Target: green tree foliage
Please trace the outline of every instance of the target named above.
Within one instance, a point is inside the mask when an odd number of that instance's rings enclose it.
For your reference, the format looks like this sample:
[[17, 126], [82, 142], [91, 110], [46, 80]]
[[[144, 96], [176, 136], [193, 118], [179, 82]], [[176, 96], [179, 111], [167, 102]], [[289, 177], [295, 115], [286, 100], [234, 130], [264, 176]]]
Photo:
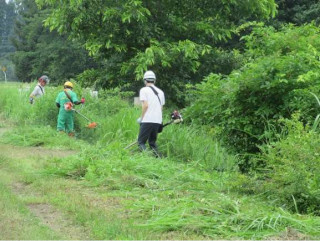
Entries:
[[277, 0], [278, 8], [278, 13], [276, 18], [276, 22], [285, 23], [293, 23], [299, 25], [301, 25], [305, 23], [310, 23], [311, 21], [315, 21], [318, 25], [320, 22], [320, 2], [317, 0]]
[[85, 42], [87, 48], [94, 57], [103, 60], [104, 70], [101, 86], [106, 87], [128, 82], [133, 83], [141, 78], [143, 73], [147, 69], [153, 69], [158, 76], [160, 86], [167, 90], [168, 95], [177, 101], [181, 101], [185, 84], [201, 81], [211, 70], [201, 69], [203, 73], [198, 72], [203, 61], [210, 59], [210, 56], [216, 56], [214, 49], [216, 43], [229, 39], [240, 19], [244, 21], [251, 18], [260, 19], [266, 18], [275, 14], [275, 5], [273, 0], [233, 1], [220, 0], [215, 2], [206, 0], [196, 1], [156, 0], [158, 1], [124, 0], [116, 1], [104, 0], [55, 1], [51, 0], [36, 0], [40, 7], [49, 6], [54, 9], [52, 13], [46, 20], [46, 25], [62, 33], [68, 32], [74, 38]]
[[[14, 46], [11, 44], [10, 39], [12, 37], [13, 33], [14, 26], [14, 22], [16, 15], [15, 11], [14, 4], [12, 1], [8, 1], [8, 3], [4, 0], [0, 0], [0, 67], [5, 66], [7, 70], [6, 72], [7, 76], [7, 79], [15, 79], [14, 71], [11, 60], [10, 59], [10, 54], [14, 52], [15, 50]], [[0, 80], [4, 79], [2, 72], [0, 72]]]
[[10, 44], [9, 38], [13, 31], [13, 26], [15, 18], [14, 4], [12, 2], [6, 3], [6, 1], [4, 0], [0, 0], [0, 57], [3, 57], [10, 53], [14, 51], [14, 47]]
[[13, 60], [16, 67], [16, 73], [20, 80], [25, 81], [29, 81], [37, 78], [43, 74], [49, 75], [52, 80], [56, 80], [59, 82], [66, 80], [64, 79], [72, 78], [86, 69], [93, 66], [93, 61], [88, 57], [87, 53], [78, 42], [70, 41], [67, 39], [67, 35], [60, 35], [55, 31], [50, 32], [49, 30], [43, 26], [43, 20], [49, 15], [50, 10], [46, 9], [42, 10], [38, 10], [34, 0], [25, 0], [20, 3], [18, 11], [19, 13], [19, 21], [16, 22], [15, 32], [17, 37], [13, 41], [17, 51], [14, 53]]
[[271, 27], [256, 27], [251, 34], [245, 37], [247, 49], [245, 55], [248, 62], [245, 66], [227, 76], [221, 76], [213, 74], [208, 77], [206, 82], [199, 84], [192, 94], [198, 98], [186, 111], [185, 116], [194, 122], [211, 125], [239, 152], [249, 152], [253, 153], [259, 151], [258, 146], [273, 138], [279, 129], [277, 122], [279, 118], [290, 118], [295, 111], [300, 111], [302, 120], [306, 122], [312, 122], [317, 115], [317, 103], [309, 91], [320, 94], [320, 65], [319, 61], [320, 47], [319, 28], [313, 25], [307, 25], [300, 27], [288, 26], [277, 32]]

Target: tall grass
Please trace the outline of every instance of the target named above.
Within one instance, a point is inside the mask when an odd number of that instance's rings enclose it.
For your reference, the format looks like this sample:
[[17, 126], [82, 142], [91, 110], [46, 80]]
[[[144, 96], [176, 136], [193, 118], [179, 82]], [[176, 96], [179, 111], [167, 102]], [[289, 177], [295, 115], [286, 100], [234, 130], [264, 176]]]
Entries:
[[[93, 99], [86, 90], [79, 88], [75, 91], [88, 100], [80, 112], [99, 124], [96, 129], [86, 129], [87, 120], [75, 115], [76, 139], [71, 139], [55, 131], [57, 112], [54, 102], [60, 88], [46, 88], [46, 95], [31, 106], [28, 102], [28, 93], [19, 93], [17, 86], [0, 89], [0, 110], [7, 118], [19, 123], [19, 128], [4, 136], [4, 140], [11, 143], [23, 145], [43, 145], [69, 148], [75, 145], [81, 150], [78, 154], [67, 158], [51, 159], [43, 173], [65, 177], [86, 180], [88, 185], [103, 187], [104, 191], [108, 190], [109, 195], [120, 195], [126, 198], [123, 202], [129, 219], [134, 227], [157, 233], [174, 232], [182, 232], [188, 235], [196, 234], [211, 239], [239, 238], [256, 239], [279, 236], [288, 227], [315, 237], [319, 237], [320, 218], [309, 216], [293, 215], [260, 197], [242, 195], [229, 190], [228, 184], [238, 177], [235, 173], [236, 169], [236, 158], [228, 153], [217, 140], [213, 139], [201, 127], [181, 125], [169, 125], [158, 137], [159, 151], [165, 155], [163, 159], [156, 158], [150, 153], [140, 153], [135, 145], [130, 149], [124, 149], [130, 143], [136, 141], [139, 127], [135, 120], [140, 114], [140, 108], [135, 108], [125, 99], [113, 92], [111, 96], [106, 93], [103, 98]], [[12, 105], [14, 101], [19, 105]], [[165, 121], [169, 119], [165, 115]]]
[[263, 200], [262, 197], [242, 196], [229, 192], [226, 184], [232, 172], [204, 172], [193, 162], [177, 162], [170, 158], [159, 159], [140, 153], [133, 154], [127, 150], [123, 150], [120, 143], [113, 142], [107, 146], [88, 147], [76, 156], [63, 159], [56, 159], [46, 172], [74, 178], [86, 179], [94, 186], [102, 186], [114, 195], [121, 195], [126, 197], [125, 205], [127, 210], [130, 214], [130, 218], [134, 220], [134, 226], [155, 232], [170, 232], [179, 231], [190, 235], [195, 233], [209, 238], [220, 239], [231, 238], [260, 239], [270, 236], [276, 236], [285, 231], [287, 226], [299, 232], [311, 235], [319, 235], [320, 219], [308, 216], [294, 215]]
[[[119, 148], [123, 148], [132, 142], [136, 141], [139, 129], [139, 127], [135, 121], [140, 114], [140, 108], [133, 108], [127, 99], [123, 99], [121, 95], [113, 92], [109, 95], [104, 91], [104, 98], [95, 99], [91, 97], [88, 90], [78, 87], [74, 90], [78, 95], [86, 98], [86, 104], [83, 106], [75, 106], [79, 111], [89, 119], [98, 123], [97, 129], [90, 129], [86, 128], [88, 121], [79, 115], [75, 113], [75, 122], [76, 136], [81, 139], [93, 144], [99, 142], [101, 146], [113, 143], [119, 143]], [[234, 169], [236, 161], [234, 156], [229, 155], [225, 149], [221, 147], [218, 141], [212, 139], [201, 129], [188, 126], [180, 125], [171, 125], [165, 128], [164, 132], [158, 136], [158, 143], [163, 154], [178, 161], [191, 162], [196, 163], [208, 171], [217, 170], [221, 171]], [[43, 97], [36, 99], [35, 104], [31, 106], [28, 102], [28, 97], [32, 89], [28, 90], [27, 85], [16, 84], [0, 89], [1, 98], [0, 101], [0, 111], [8, 118], [23, 126], [27, 124], [36, 128], [49, 127], [55, 130], [58, 111], [54, 101], [61, 88], [53, 87], [46, 87], [46, 93]], [[32, 139], [36, 136], [31, 133], [39, 131], [39, 129], [33, 131], [26, 127], [24, 131], [24, 137]], [[169, 121], [169, 117], [165, 116], [165, 121]], [[55, 140], [59, 143], [59, 139]]]

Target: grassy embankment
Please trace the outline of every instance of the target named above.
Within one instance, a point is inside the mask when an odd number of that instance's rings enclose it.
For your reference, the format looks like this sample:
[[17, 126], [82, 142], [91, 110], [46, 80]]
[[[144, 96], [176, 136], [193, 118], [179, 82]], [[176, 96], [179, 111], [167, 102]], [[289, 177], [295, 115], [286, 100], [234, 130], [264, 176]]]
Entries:
[[[18, 237], [30, 239], [37, 237], [46, 239], [66, 237], [32, 221], [28, 206], [33, 203], [48, 203], [69, 217], [72, 222], [86, 230], [90, 239], [205, 239], [227, 239], [232, 238], [259, 239], [273, 237], [285, 238], [291, 235], [293, 239], [308, 238], [319, 238], [320, 230], [320, 218], [311, 216], [292, 214], [280, 207], [275, 206], [272, 200], [265, 200], [259, 196], [239, 194], [230, 190], [230, 185], [236, 174], [235, 157], [229, 154], [217, 141], [213, 140], [198, 128], [182, 125], [170, 125], [159, 137], [160, 150], [166, 157], [160, 160], [147, 153], [142, 154], [133, 149], [125, 151], [124, 147], [136, 140], [138, 127], [135, 122], [140, 110], [132, 107], [118, 96], [105, 93], [103, 98], [93, 99], [84, 91], [78, 88], [76, 91], [87, 98], [87, 104], [80, 112], [90, 117], [100, 125], [96, 130], [85, 129], [86, 121], [76, 116], [77, 138], [71, 139], [55, 131], [57, 111], [54, 102], [58, 89], [48, 87], [46, 96], [38, 101], [32, 106], [27, 103], [29, 93], [24, 91], [25, 86], [15, 85], [2, 85], [0, 89], [0, 111], [6, 120], [14, 124], [14, 128], [3, 135], [1, 142], [21, 146], [49, 148], [59, 152], [69, 149], [75, 150], [79, 153], [65, 157], [38, 158], [26, 157], [12, 157], [4, 156], [1, 160], [1, 187], [5, 195], [0, 201], [6, 206], [14, 205], [21, 208], [12, 208], [22, 219], [30, 221], [29, 227], [41, 236], [24, 235]], [[41, 194], [24, 197], [15, 195], [10, 188], [10, 178]], [[8, 230], [6, 225], [0, 229]], [[10, 215], [3, 216], [10, 220]], [[8, 123], [2, 123], [4, 128]], [[11, 237], [4, 236], [3, 240]], [[8, 201], [11, 197], [14, 201]]]

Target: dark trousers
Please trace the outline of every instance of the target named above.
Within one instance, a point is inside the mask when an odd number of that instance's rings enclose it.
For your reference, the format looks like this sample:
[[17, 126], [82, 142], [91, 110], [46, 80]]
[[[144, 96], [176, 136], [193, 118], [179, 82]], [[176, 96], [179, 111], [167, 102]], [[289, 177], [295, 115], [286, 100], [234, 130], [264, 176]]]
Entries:
[[140, 150], [146, 150], [146, 142], [148, 141], [150, 147], [156, 156], [159, 156], [156, 143], [159, 128], [161, 125], [162, 124], [152, 123], [141, 123], [140, 125], [140, 129], [138, 139], [138, 143]]

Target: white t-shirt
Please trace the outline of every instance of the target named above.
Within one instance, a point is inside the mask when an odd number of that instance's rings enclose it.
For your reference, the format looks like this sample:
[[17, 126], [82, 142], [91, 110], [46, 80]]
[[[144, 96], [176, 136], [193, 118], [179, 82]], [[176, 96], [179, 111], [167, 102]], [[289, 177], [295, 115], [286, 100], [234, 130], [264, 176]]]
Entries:
[[45, 93], [44, 87], [39, 85], [40, 84], [36, 85], [33, 91], [30, 96], [40, 97], [41, 96]]
[[[140, 96], [140, 101], [147, 101], [148, 105], [148, 107], [144, 117], [141, 122], [144, 123], [156, 123], [161, 124], [162, 122], [162, 107], [165, 103], [165, 98], [164, 94], [162, 90], [153, 85], [152, 84], [152, 88], [153, 88], [158, 92], [159, 100], [157, 96], [150, 87], [143, 87], [140, 91], [139, 98]], [[160, 98], [160, 103], [159, 101]]]

